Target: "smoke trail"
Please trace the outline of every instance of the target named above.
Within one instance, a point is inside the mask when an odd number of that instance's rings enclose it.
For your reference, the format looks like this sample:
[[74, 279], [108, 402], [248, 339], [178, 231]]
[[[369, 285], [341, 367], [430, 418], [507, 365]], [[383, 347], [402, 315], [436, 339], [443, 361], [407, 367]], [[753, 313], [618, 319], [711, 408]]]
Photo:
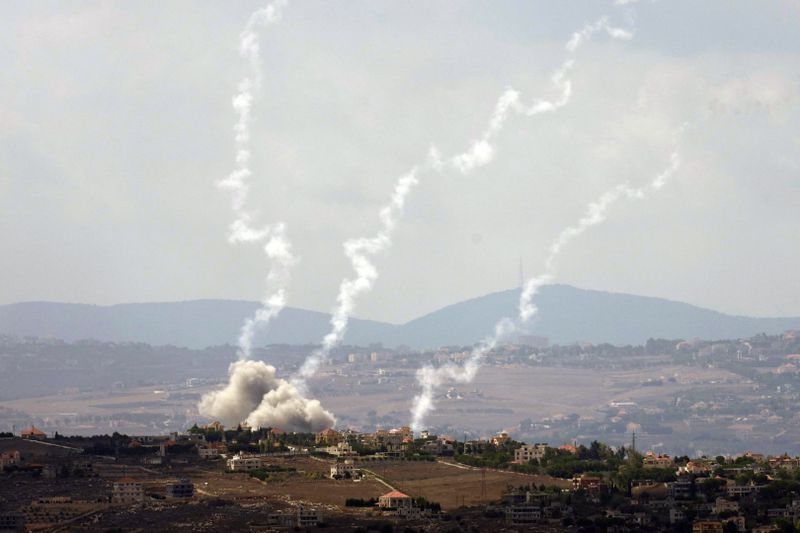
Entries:
[[323, 339], [322, 346], [309, 355], [300, 369], [294, 383], [302, 389], [306, 379], [314, 375], [320, 366], [328, 357], [332, 349], [340, 343], [346, 331], [350, 316], [355, 308], [357, 297], [365, 292], [369, 292], [378, 276], [378, 272], [370, 257], [389, 249], [392, 244], [392, 235], [403, 212], [406, 199], [411, 191], [419, 182], [417, 177], [418, 169], [415, 167], [408, 173], [400, 177], [395, 186], [390, 202], [380, 210], [379, 217], [381, 226], [377, 234], [369, 238], [348, 239], [344, 244], [344, 253], [349, 260], [356, 274], [355, 278], [346, 278], [341, 282], [337, 298], [337, 305], [330, 320], [331, 330]]
[[[347, 240], [344, 245], [345, 253], [356, 273], [356, 278], [346, 278], [341, 282], [337, 299], [338, 304], [332, 315], [330, 332], [324, 337], [321, 347], [311, 353], [292, 382], [301, 389], [305, 389], [305, 381], [316, 373], [322, 363], [327, 360], [332, 349], [341, 342], [358, 296], [371, 290], [379, 273], [369, 258], [388, 249], [392, 246], [392, 235], [402, 213], [407, 196], [419, 181], [418, 174], [430, 170], [440, 173], [451, 167], [464, 175], [492, 161], [495, 151], [492, 141], [502, 129], [511, 109], [527, 117], [557, 110], [567, 104], [572, 94], [571, 81], [566, 77], [575, 62], [571, 56], [551, 75], [551, 81], [561, 92], [556, 100], [535, 99], [531, 105], [521, 104], [519, 92], [512, 88], [507, 88], [497, 101], [487, 127], [479, 138], [473, 141], [466, 151], [443, 160], [435, 147], [431, 148], [426, 162], [421, 168], [415, 167], [397, 181], [390, 203], [380, 211], [381, 229], [374, 237]], [[612, 27], [604, 17], [574, 33], [565, 47], [572, 56], [586, 39], [598, 31], [606, 31], [611, 37], [619, 39], [630, 39], [633, 35], [626, 30]]]
[[[552, 280], [556, 273], [555, 264], [556, 260], [565, 246], [588, 229], [605, 221], [609, 208], [622, 198], [635, 199], [645, 199], [652, 193], [661, 189], [680, 166], [680, 158], [677, 148], [671, 153], [669, 166], [660, 173], [646, 186], [635, 188], [623, 183], [606, 192], [588, 206], [585, 214], [577, 223], [562, 230], [550, 246], [545, 262], [545, 268], [542, 274], [527, 280], [520, 295], [517, 322], [505, 317], [495, 325], [493, 333], [476, 346], [462, 367], [448, 363], [437, 368], [428, 365], [418, 370], [416, 378], [422, 390], [413, 400], [411, 428], [415, 431], [421, 431], [426, 416], [434, 407], [433, 403], [436, 389], [447, 383], [467, 383], [473, 380], [485, 355], [497, 346], [501, 340], [516, 331], [538, 311], [532, 301], [541, 287]], [[685, 125], [678, 131], [679, 135], [686, 126]]]
[[286, 304], [286, 287], [289, 281], [290, 268], [295, 262], [290, 243], [286, 235], [285, 224], [281, 223], [254, 228], [252, 221], [255, 215], [245, 210], [245, 204], [249, 193], [250, 163], [250, 127], [254, 94], [261, 86], [260, 50], [257, 29], [279, 22], [287, 0], [277, 0], [267, 6], [254, 12], [250, 17], [239, 38], [239, 52], [249, 64], [250, 74], [241, 80], [232, 102], [237, 118], [235, 126], [236, 168], [226, 178], [218, 183], [219, 188], [231, 191], [232, 203], [235, 219], [230, 225], [228, 239], [230, 243], [267, 241], [263, 249], [270, 262], [270, 268], [267, 278], [267, 291], [262, 301], [262, 305], [241, 327], [238, 342], [238, 356], [240, 360], [249, 359], [252, 348], [252, 342], [257, 326], [265, 324], [277, 316]]
[[296, 261], [286, 234], [285, 224], [281, 222], [260, 227], [253, 225], [254, 213], [244, 210], [249, 191], [250, 165], [250, 134], [251, 112], [255, 94], [261, 86], [260, 53], [257, 30], [280, 20], [286, 0], [278, 0], [253, 13], [240, 37], [239, 52], [249, 63], [250, 75], [241, 80], [232, 103], [237, 116], [235, 127], [236, 166], [233, 172], [217, 184], [221, 188], [231, 191], [235, 219], [230, 225], [228, 239], [231, 243], [249, 242], [265, 242], [264, 251], [270, 263], [266, 284], [266, 292], [260, 308], [242, 324], [238, 340], [238, 360], [229, 366], [229, 383], [223, 388], [203, 395], [197, 408], [202, 415], [218, 419], [228, 426], [246, 420], [254, 427], [270, 426], [299, 431], [317, 431], [336, 423], [333, 415], [322, 408], [319, 401], [305, 398], [296, 388], [285, 380], [275, 378], [275, 368], [260, 361], [250, 361], [253, 339], [257, 327], [266, 324], [277, 316], [287, 303], [286, 289], [290, 278], [290, 269]]
[[566, 77], [575, 64], [574, 54], [593, 34], [604, 30], [611, 38], [629, 40], [634, 36], [627, 30], [611, 26], [605, 16], [592, 23], [588, 24], [574, 33], [564, 47], [570, 55], [551, 76], [551, 81], [560, 91], [559, 97], [554, 100], [535, 99], [529, 106], [520, 102], [520, 93], [511, 87], [507, 88], [498, 100], [488, 126], [481, 136], [473, 142], [467, 151], [450, 159], [447, 163], [463, 174], [467, 173], [479, 166], [485, 165], [493, 159], [495, 152], [492, 141], [502, 129], [510, 110], [526, 116], [533, 116], [556, 111], [568, 103], [572, 94], [572, 82]]

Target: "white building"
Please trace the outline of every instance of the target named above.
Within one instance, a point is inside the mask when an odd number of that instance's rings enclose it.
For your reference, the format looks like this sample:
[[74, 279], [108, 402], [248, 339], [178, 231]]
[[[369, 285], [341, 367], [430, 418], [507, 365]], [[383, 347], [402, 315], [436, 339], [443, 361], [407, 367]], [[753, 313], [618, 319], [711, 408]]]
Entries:
[[258, 456], [236, 454], [227, 461], [227, 465], [230, 471], [243, 471], [245, 472], [261, 468], [263, 467], [263, 459]]
[[353, 449], [351, 445], [347, 442], [343, 441], [335, 445], [324, 448], [324, 451], [329, 454], [338, 457], [349, 457], [358, 455]]
[[539, 461], [544, 458], [546, 451], [548, 447], [547, 443], [538, 443], [531, 445], [524, 445], [514, 450], [514, 463], [525, 464], [532, 460]]

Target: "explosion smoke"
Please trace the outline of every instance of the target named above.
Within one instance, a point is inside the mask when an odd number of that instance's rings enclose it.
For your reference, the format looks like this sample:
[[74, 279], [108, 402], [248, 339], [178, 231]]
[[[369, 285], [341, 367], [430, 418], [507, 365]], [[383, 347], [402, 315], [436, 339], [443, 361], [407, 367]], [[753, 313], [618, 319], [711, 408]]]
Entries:
[[[416, 432], [421, 430], [426, 416], [434, 407], [433, 403], [436, 389], [447, 383], [468, 383], [472, 381], [480, 367], [483, 357], [496, 346], [504, 338], [516, 331], [538, 311], [532, 300], [542, 286], [552, 280], [556, 275], [555, 263], [562, 250], [569, 242], [590, 228], [606, 221], [608, 209], [621, 198], [636, 199], [645, 199], [651, 193], [660, 190], [680, 166], [680, 156], [676, 149], [671, 153], [669, 166], [655, 177], [648, 185], [634, 189], [626, 183], [620, 184], [606, 192], [588, 206], [585, 214], [577, 223], [562, 230], [550, 246], [545, 262], [545, 269], [543, 273], [526, 281], [520, 295], [516, 322], [506, 317], [496, 323], [493, 333], [476, 346], [462, 367], [449, 363], [437, 368], [428, 365], [418, 370], [416, 378], [423, 391], [413, 399], [411, 429]], [[678, 132], [683, 131], [685, 124]]]
[[291, 267], [295, 262], [290, 243], [285, 234], [285, 224], [281, 222], [261, 227], [252, 226], [254, 214], [243, 209], [250, 189], [248, 181], [251, 175], [249, 146], [251, 113], [255, 93], [261, 87], [260, 52], [257, 29], [280, 21], [282, 9], [287, 5], [286, 0], [278, 0], [253, 13], [240, 37], [240, 54], [249, 62], [251, 74], [240, 82], [232, 103], [238, 118], [235, 127], [236, 169], [217, 185], [221, 188], [231, 190], [235, 219], [230, 226], [228, 241], [232, 243], [265, 241], [264, 251], [270, 262], [266, 293], [261, 306], [241, 327], [238, 342], [238, 360], [229, 366], [229, 383], [223, 389], [210, 392], [202, 397], [198, 407], [200, 413], [230, 425], [246, 420], [253, 427], [269, 426], [298, 431], [317, 431], [333, 425], [336, 421], [331, 413], [323, 409], [319, 401], [305, 398], [297, 388], [286, 381], [275, 377], [275, 368], [260, 361], [250, 361], [253, 338], [257, 327], [265, 325], [277, 316], [287, 303], [286, 288], [289, 282]]
[[335, 425], [335, 417], [323, 408], [318, 400], [306, 399], [297, 388], [285, 380], [275, 377], [275, 368], [260, 361], [241, 360], [232, 363], [229, 370], [230, 378], [228, 385], [220, 390], [204, 396], [200, 403], [200, 413], [211, 413], [225, 425], [234, 425], [244, 420], [253, 427], [278, 427], [287, 431], [318, 431]]
[[[343, 338], [358, 296], [371, 290], [378, 275], [377, 267], [369, 260], [373, 256], [387, 250], [392, 246], [392, 235], [402, 213], [407, 196], [419, 182], [418, 174], [430, 170], [440, 173], [450, 167], [463, 174], [467, 174], [476, 168], [488, 164], [494, 157], [495, 149], [491, 143], [504, 125], [510, 109], [527, 116], [555, 111], [567, 104], [572, 92], [571, 81], [565, 77], [573, 67], [574, 59], [570, 58], [561, 65], [551, 77], [553, 84], [560, 89], [560, 96], [553, 101], [537, 99], [527, 106], [520, 102], [520, 94], [512, 88], [507, 88], [496, 103], [487, 128], [478, 140], [473, 141], [467, 151], [443, 160], [435, 147], [431, 148], [426, 163], [420, 168], [415, 167], [400, 178], [396, 184], [390, 203], [380, 210], [381, 230], [372, 238], [350, 239], [344, 243], [344, 251], [356, 273], [355, 279], [346, 278], [341, 282], [337, 299], [338, 304], [332, 314], [330, 331], [323, 339], [322, 346], [309, 355], [292, 382], [301, 389], [305, 389], [305, 381], [316, 373], [322, 363], [327, 360], [332, 349], [340, 343]], [[629, 39], [633, 36], [628, 31], [610, 26], [604, 16], [594, 23], [589, 24], [574, 34], [566, 46], [569, 53], [574, 54], [583, 42], [597, 31], [606, 31], [612, 38]]]

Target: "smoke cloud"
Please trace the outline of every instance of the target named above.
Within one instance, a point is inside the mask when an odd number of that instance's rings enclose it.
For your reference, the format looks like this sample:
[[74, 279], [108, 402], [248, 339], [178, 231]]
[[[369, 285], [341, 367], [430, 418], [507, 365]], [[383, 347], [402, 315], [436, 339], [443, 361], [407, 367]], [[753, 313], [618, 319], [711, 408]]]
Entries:
[[[340, 285], [337, 300], [338, 304], [332, 314], [330, 332], [324, 337], [321, 347], [310, 354], [292, 382], [301, 389], [305, 389], [305, 381], [316, 373], [323, 362], [327, 360], [332, 349], [340, 343], [345, 334], [349, 318], [354, 310], [358, 296], [371, 290], [379, 273], [371, 260], [372, 256], [386, 251], [391, 247], [393, 232], [402, 214], [407, 197], [419, 181], [418, 175], [426, 171], [441, 173], [448, 169], [454, 169], [462, 174], [466, 174], [493, 161], [495, 151], [492, 141], [502, 129], [511, 110], [527, 116], [556, 111], [568, 103], [572, 92], [571, 81], [565, 77], [574, 65], [574, 59], [570, 58], [555, 71], [550, 80], [561, 91], [557, 99], [551, 100], [536, 99], [528, 106], [520, 102], [520, 94], [514, 88], [507, 88], [497, 101], [487, 127], [479, 138], [473, 141], [466, 151], [443, 160], [436, 147], [431, 147], [427, 160], [421, 168], [415, 167], [397, 181], [390, 203], [380, 211], [381, 230], [373, 237], [347, 240], [344, 244], [344, 251], [356, 273], [356, 278], [345, 278]], [[631, 39], [632, 33], [610, 26], [605, 16], [592, 24], [588, 24], [573, 36], [567, 45], [568, 52], [573, 55], [584, 41], [594, 33], [603, 30], [614, 38]]]
[[253, 427], [275, 427], [290, 431], [318, 431], [335, 425], [335, 417], [323, 408], [318, 400], [304, 398], [294, 385], [285, 380], [275, 377], [275, 368], [260, 361], [235, 361], [229, 368], [230, 381], [225, 388], [206, 395], [200, 401], [200, 412], [211, 414], [225, 425], [235, 425], [244, 420]]
[[[588, 229], [605, 221], [610, 207], [623, 198], [640, 200], [661, 189], [680, 167], [680, 157], [677, 149], [671, 152], [669, 165], [646, 186], [634, 188], [627, 184], [620, 184], [606, 192], [588, 206], [584, 215], [577, 223], [562, 230], [549, 247], [543, 273], [526, 281], [520, 294], [517, 321], [504, 317], [495, 325], [493, 333], [476, 346], [462, 367], [449, 363], [437, 368], [429, 365], [417, 370], [416, 378], [422, 391], [413, 399], [411, 428], [415, 431], [422, 431], [426, 415], [434, 408], [434, 400], [437, 389], [446, 384], [469, 383], [474, 379], [485, 355], [496, 347], [498, 343], [516, 331], [539, 311], [534, 304], [533, 299], [543, 285], [553, 280], [556, 274], [556, 261], [565, 246]], [[679, 134], [686, 128], [685, 124], [678, 132]]]

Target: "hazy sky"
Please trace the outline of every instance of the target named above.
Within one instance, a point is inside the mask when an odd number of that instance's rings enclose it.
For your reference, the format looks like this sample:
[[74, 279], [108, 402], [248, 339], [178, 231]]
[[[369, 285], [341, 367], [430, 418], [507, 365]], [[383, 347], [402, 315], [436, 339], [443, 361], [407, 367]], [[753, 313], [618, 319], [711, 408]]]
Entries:
[[[497, 98], [508, 85], [520, 91], [523, 99], [558, 96], [548, 78], [566, 57], [564, 45], [574, 30], [606, 13], [613, 24], [634, 30], [633, 41], [617, 41], [600, 34], [579, 50], [573, 75], [574, 95], [569, 105], [556, 113], [529, 118], [513, 115], [498, 138], [496, 160], [469, 175], [427, 176], [411, 197], [392, 250], [376, 260], [382, 274], [373, 292], [360, 302], [357, 316], [401, 322], [449, 303], [517, 285], [520, 257], [528, 274], [539, 272], [550, 241], [605, 189], [623, 181], [643, 185], [668, 164], [671, 133], [686, 120], [693, 124], [681, 140], [682, 169], [659, 195], [645, 202], [621, 202], [603, 226], [591, 230], [571, 244], [560, 259], [558, 281], [583, 287], [666, 297], [735, 313], [758, 315], [800, 315], [800, 8], [798, 1], [640, 1], [617, 7], [611, 2], [298, 1], [290, 3], [281, 22], [262, 33], [264, 87], [254, 107], [252, 208], [259, 208], [264, 222], [284, 220], [301, 262], [296, 266], [289, 305], [327, 311], [333, 306], [339, 279], [352, 271], [340, 248], [344, 238], [372, 235], [396, 178], [424, 159], [432, 142], [446, 155], [463, 150], [484, 128]], [[260, 299], [267, 267], [260, 247], [228, 245], [225, 235], [231, 216], [229, 196], [214, 185], [234, 168], [232, 95], [246, 68], [237, 51], [239, 32], [259, 2], [18, 2], [3, 2], [0, 15], [0, 303], [41, 300], [99, 303], [215, 298]]]

